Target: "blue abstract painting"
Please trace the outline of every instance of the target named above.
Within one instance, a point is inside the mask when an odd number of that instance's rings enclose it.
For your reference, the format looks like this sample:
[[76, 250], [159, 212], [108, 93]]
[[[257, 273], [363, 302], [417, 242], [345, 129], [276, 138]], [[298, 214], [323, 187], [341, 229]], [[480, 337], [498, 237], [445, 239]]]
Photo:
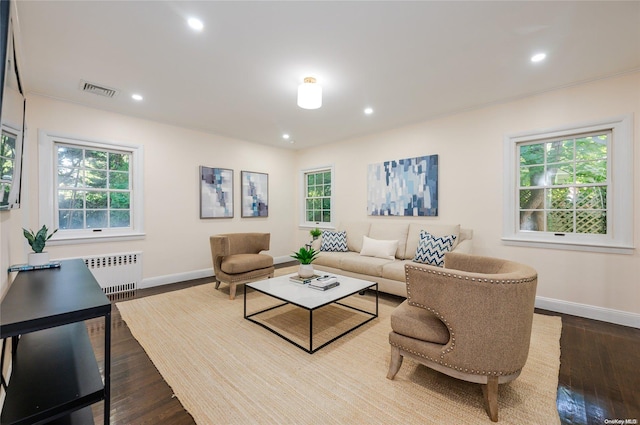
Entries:
[[368, 165], [368, 214], [375, 216], [438, 216], [438, 155], [431, 155], [419, 157], [388, 161]]
[[215, 168], [200, 166], [200, 218], [231, 218], [234, 216], [233, 203], [233, 170], [220, 168]]
[[268, 217], [268, 174], [244, 171], [241, 172], [242, 186], [242, 217]]

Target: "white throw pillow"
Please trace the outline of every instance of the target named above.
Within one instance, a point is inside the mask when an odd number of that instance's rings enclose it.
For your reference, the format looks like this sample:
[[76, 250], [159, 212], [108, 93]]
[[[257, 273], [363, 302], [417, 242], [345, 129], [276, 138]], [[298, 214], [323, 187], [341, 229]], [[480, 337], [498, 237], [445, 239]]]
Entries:
[[360, 255], [364, 256], [368, 256], [387, 259], [395, 259], [395, 255], [397, 248], [398, 244], [398, 240], [378, 240], [363, 236], [363, 246]]

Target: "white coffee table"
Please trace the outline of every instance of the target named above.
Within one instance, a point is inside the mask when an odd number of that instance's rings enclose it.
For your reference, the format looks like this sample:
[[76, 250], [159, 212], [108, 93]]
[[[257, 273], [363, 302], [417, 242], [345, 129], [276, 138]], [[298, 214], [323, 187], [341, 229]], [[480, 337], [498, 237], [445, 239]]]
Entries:
[[[331, 275], [337, 277], [340, 285], [325, 291], [316, 290], [302, 284], [291, 282], [289, 277], [298, 275], [296, 273], [244, 284], [244, 318], [261, 326], [311, 354], [359, 327], [378, 317], [378, 283], [339, 275]], [[313, 311], [330, 304], [336, 304], [363, 313], [365, 320], [316, 347], [313, 346]], [[282, 334], [277, 329], [255, 319], [254, 317], [267, 312], [287, 305], [294, 305], [309, 312], [309, 346], [305, 347]], [[251, 289], [284, 302], [262, 310], [247, 314], [247, 287]], [[375, 293], [375, 313], [339, 302], [346, 298], [363, 292], [368, 289], [372, 289]]]

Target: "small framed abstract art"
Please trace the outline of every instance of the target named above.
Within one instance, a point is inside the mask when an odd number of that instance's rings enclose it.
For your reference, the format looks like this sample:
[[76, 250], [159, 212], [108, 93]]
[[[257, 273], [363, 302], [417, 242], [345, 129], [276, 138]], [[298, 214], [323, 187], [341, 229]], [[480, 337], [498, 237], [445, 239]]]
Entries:
[[213, 218], [234, 218], [233, 197], [233, 170], [221, 168], [212, 168], [204, 166], [200, 166], [200, 219]]
[[255, 172], [241, 171], [241, 178], [242, 190], [241, 217], [268, 217], [268, 174]]
[[382, 163], [368, 165], [368, 214], [375, 216], [438, 216], [438, 154], [419, 157], [386, 161]]

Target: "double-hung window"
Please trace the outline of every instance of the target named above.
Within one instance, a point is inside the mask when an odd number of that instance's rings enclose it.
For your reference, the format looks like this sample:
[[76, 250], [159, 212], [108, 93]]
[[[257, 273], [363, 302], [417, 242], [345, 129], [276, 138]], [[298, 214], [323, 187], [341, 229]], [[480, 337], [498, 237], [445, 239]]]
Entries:
[[632, 146], [630, 117], [623, 117], [596, 123], [512, 136], [505, 138], [505, 167], [508, 171], [505, 186], [505, 223], [503, 240], [509, 243], [526, 244], [559, 248], [623, 252], [633, 248], [632, 231]]
[[333, 167], [324, 167], [301, 171], [303, 193], [302, 196], [303, 203], [302, 214], [303, 218], [301, 226], [324, 227], [332, 227], [333, 223], [332, 219], [333, 215]]
[[[142, 148], [138, 146], [74, 139], [41, 133], [40, 145], [41, 151], [41, 188], [45, 188], [44, 197], [47, 202], [41, 202], [41, 214], [44, 218], [42, 222], [59, 229], [56, 239], [108, 238], [138, 235], [142, 234], [142, 169]], [[48, 178], [48, 184], [42, 180]]]

